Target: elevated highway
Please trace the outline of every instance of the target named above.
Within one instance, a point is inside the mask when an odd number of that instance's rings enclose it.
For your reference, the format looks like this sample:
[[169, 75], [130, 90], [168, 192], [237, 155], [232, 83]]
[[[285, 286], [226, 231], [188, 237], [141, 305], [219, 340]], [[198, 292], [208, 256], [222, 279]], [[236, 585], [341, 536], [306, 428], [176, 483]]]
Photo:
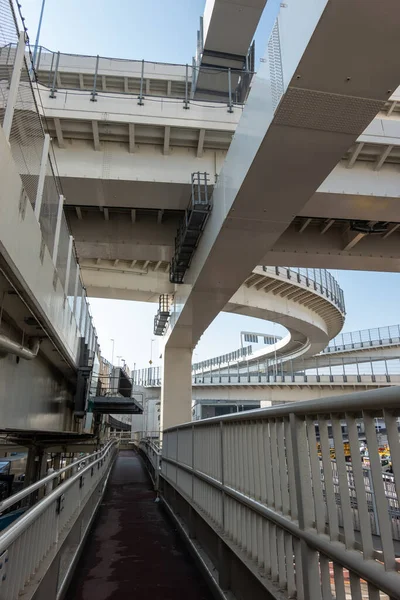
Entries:
[[[225, 103], [190, 100], [190, 110], [184, 108], [184, 87], [177, 84], [186, 78], [184, 66], [145, 63], [143, 95], [143, 105], [136, 102], [140, 88], [141, 61], [99, 60], [95, 102], [91, 102], [96, 58], [61, 55], [56, 75], [57, 88], [54, 92], [46, 86], [52, 78], [57, 55], [43, 51], [40, 56], [38, 93], [47, 119], [48, 130], [58, 144], [57, 159], [68, 203], [89, 219], [95, 216], [85, 208], [96, 206], [102, 211], [106, 207], [111, 220], [123, 208], [130, 210], [181, 211], [188, 203], [190, 175], [197, 170], [209, 172], [211, 186], [215, 183], [243, 110], [242, 104], [234, 104], [232, 113], [227, 111]], [[399, 160], [399, 92], [397, 88], [389, 99], [351, 147], [345, 150], [336, 166], [297, 214], [292, 222], [261, 262], [268, 264], [297, 264], [303, 266], [329, 266], [333, 268], [369, 268], [379, 270], [398, 270], [397, 239], [400, 234], [397, 213], [398, 198], [397, 167]], [[378, 234], [352, 230], [354, 221], [385, 224]], [[113, 231], [113, 223], [107, 225]]]
[[[329, 340], [336, 336], [342, 329], [345, 313], [343, 293], [339, 286], [330, 274], [324, 271], [316, 271], [314, 277], [308, 277], [293, 270], [257, 266], [224, 308], [225, 311], [259, 318], [279, 323], [288, 329], [288, 335], [276, 345], [270, 347], [263, 354], [291, 357], [302, 356], [312, 356], [325, 348]], [[169, 264], [164, 262], [137, 261], [133, 264], [129, 261], [109, 261], [100, 259], [87, 259], [81, 263], [82, 273], [85, 279], [88, 292], [91, 296], [157, 302], [160, 294], [173, 294], [175, 286], [169, 282], [168, 270]]]

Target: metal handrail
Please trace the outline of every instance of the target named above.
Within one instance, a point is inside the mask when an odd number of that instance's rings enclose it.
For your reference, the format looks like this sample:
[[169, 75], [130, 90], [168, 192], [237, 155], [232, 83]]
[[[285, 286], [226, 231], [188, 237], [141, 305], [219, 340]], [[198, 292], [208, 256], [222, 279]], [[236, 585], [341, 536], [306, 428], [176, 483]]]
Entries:
[[328, 345], [322, 352], [323, 354], [327, 354], [333, 351], [342, 351], [350, 349], [355, 349], [372, 347], [381, 345], [400, 344], [400, 324], [395, 325], [372, 328], [340, 333], [332, 339]]
[[[105, 447], [70, 464], [46, 476], [40, 480], [32, 484], [1, 502], [0, 503], [0, 513], [1, 513], [30, 495], [39, 489], [46, 486], [49, 483], [72, 469], [76, 469], [81, 463], [89, 460], [95, 457], [99, 454], [103, 455], [107, 453], [110, 447], [116, 443], [116, 440], [110, 440]], [[94, 465], [97, 460], [91, 460], [89, 467]], [[80, 476], [86, 469], [79, 470]], [[71, 481], [71, 477], [68, 481]]]
[[302, 276], [305, 280], [306, 287], [313, 287], [315, 291], [319, 292], [324, 295], [329, 299], [345, 314], [344, 292], [330, 272], [325, 269], [312, 269], [296, 267], [288, 267], [284, 266], [280, 267], [263, 266], [262, 269], [266, 272], [270, 271], [274, 272], [277, 276], [286, 274], [287, 279], [296, 279], [298, 283], [302, 283]]
[[254, 421], [255, 418], [276, 418], [288, 416], [292, 414], [303, 417], [311, 415], [326, 415], [334, 413], [360, 413], [364, 410], [371, 410], [378, 406], [381, 411], [383, 409], [392, 410], [400, 414], [400, 386], [390, 388], [365, 391], [348, 394], [338, 397], [329, 398], [329, 403], [326, 398], [313, 400], [294, 402], [288, 404], [236, 413], [229, 415], [214, 417], [204, 420], [187, 422], [164, 430], [164, 433], [188, 428], [204, 426], [205, 422], [209, 425], [226, 422], [235, 421]]
[[[363, 585], [372, 586], [394, 598], [399, 598], [400, 580], [394, 543], [398, 536], [397, 518], [400, 493], [400, 450], [398, 428], [398, 417], [400, 413], [400, 387], [296, 403], [187, 423], [164, 430], [160, 477], [180, 494], [202, 516], [217, 535], [245, 561], [251, 556], [251, 569], [257, 577], [261, 574], [282, 590], [282, 582], [290, 582], [289, 597], [319, 597], [327, 600], [332, 597], [331, 568], [335, 571], [335, 595], [345, 598], [344, 569], [349, 571], [352, 598], [360, 598]], [[384, 418], [393, 471], [390, 483], [393, 488], [388, 495], [382, 471], [375, 418]], [[360, 451], [359, 424], [362, 429], [369, 456], [371, 478], [366, 486]], [[332, 468], [331, 451], [334, 447], [336, 456], [335, 473]], [[346, 461], [345, 438], [351, 457], [351, 467]], [[373, 535], [378, 536], [382, 549], [378, 550]], [[262, 540], [267, 535], [269, 547], [266, 551]], [[171, 494], [171, 504], [179, 510]], [[356, 530], [362, 532], [359, 539], [355, 534]]]
[[[101, 452], [102, 455], [81, 470], [74, 474], [59, 486], [37, 503], [27, 512], [6, 529], [0, 536], [0, 554], [6, 550], [10, 544], [12, 544], [52, 503], [57, 498], [63, 495], [68, 488], [70, 487], [80, 478], [97, 464], [104, 459], [110, 450], [119, 443], [115, 440], [111, 440]], [[61, 470], [49, 477], [53, 479], [59, 475]], [[23, 491], [27, 494], [28, 490], [35, 491], [31, 489], [35, 484]], [[74, 463], [68, 467], [76, 467], [78, 463]], [[50, 480], [49, 478], [45, 478], [38, 483], [42, 483], [45, 479]]]

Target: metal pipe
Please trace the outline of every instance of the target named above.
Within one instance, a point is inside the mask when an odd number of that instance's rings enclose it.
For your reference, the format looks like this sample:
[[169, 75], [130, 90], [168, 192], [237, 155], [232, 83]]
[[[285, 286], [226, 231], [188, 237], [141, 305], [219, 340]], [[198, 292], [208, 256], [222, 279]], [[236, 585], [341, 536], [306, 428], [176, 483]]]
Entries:
[[43, 17], [45, 5], [46, 0], [42, 0], [41, 10], [39, 20], [37, 32], [34, 49], [33, 52], [32, 62], [32, 66], [33, 70], [35, 69], [36, 55], [38, 50], [40, 35]]
[[0, 334], [0, 358], [3, 358], [9, 354], [15, 355], [26, 360], [31, 360], [37, 357], [41, 341], [37, 338], [32, 339], [32, 348], [29, 348], [18, 343], [10, 339], [4, 335]]

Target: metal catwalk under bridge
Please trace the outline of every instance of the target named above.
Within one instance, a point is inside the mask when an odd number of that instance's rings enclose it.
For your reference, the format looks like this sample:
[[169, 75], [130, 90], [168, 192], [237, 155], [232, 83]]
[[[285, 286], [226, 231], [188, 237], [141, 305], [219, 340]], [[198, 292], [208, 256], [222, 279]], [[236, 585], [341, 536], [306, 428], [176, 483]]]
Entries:
[[211, 600], [212, 596], [200, 574], [164, 513], [160, 503], [155, 503], [155, 494], [140, 456], [135, 451], [122, 451], [119, 455], [112, 471], [106, 492], [93, 527], [84, 548], [65, 600], [117, 600], [134, 597], [155, 600], [181, 600], [186, 597], [195, 600]]

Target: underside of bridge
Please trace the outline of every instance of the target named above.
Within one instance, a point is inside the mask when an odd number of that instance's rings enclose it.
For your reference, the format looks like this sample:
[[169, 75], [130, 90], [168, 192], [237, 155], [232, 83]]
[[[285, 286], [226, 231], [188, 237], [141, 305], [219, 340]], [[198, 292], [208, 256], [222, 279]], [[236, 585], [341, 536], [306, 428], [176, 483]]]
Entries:
[[[400, 103], [398, 41], [400, 10], [397, 0], [304, 0], [286, 3], [269, 0], [207, 0], [199, 26], [195, 56], [189, 65], [69, 54], [30, 44], [20, 2], [0, 0], [0, 453], [0, 597], [9, 600], [109, 599], [133, 595], [155, 598], [231, 599], [366, 600], [399, 599], [400, 519], [399, 363], [400, 326], [342, 333], [346, 318], [345, 293], [327, 268], [400, 272]], [[162, 365], [133, 371], [104, 359], [88, 301], [89, 297], [154, 302], [154, 335], [162, 336]], [[204, 332], [221, 311], [279, 323], [286, 331], [282, 338], [263, 334], [261, 347], [246, 347], [193, 364], [192, 353]], [[262, 15], [268, 17], [267, 49], [256, 73], [254, 35]]]

